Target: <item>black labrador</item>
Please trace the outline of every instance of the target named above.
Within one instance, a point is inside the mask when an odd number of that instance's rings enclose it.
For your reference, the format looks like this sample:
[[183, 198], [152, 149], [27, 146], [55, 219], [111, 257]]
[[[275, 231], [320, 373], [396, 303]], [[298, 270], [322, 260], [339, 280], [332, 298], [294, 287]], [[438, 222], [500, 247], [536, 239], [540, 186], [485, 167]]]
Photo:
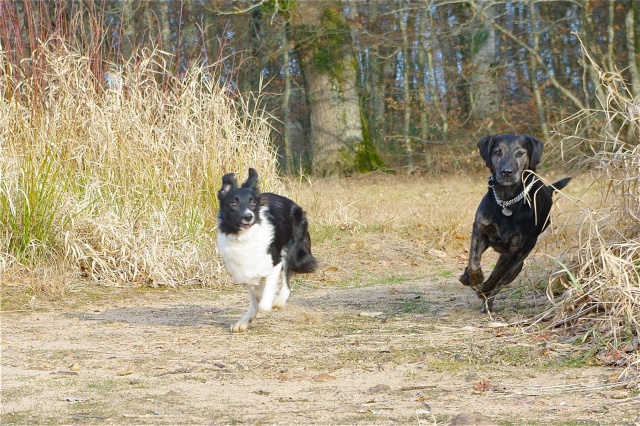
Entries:
[[[572, 178], [565, 178], [547, 186], [536, 177], [535, 169], [541, 158], [543, 150], [543, 143], [531, 135], [489, 135], [478, 142], [479, 153], [492, 173], [488, 183], [489, 187], [477, 210], [472, 231], [468, 265], [459, 279], [462, 284], [474, 288], [479, 298], [483, 300], [483, 313], [492, 312], [494, 300], [500, 289], [513, 281], [522, 269], [524, 261], [536, 244], [538, 237], [548, 225], [553, 193], [565, 187]], [[489, 246], [501, 254], [490, 276], [485, 280], [480, 264], [482, 255]]]

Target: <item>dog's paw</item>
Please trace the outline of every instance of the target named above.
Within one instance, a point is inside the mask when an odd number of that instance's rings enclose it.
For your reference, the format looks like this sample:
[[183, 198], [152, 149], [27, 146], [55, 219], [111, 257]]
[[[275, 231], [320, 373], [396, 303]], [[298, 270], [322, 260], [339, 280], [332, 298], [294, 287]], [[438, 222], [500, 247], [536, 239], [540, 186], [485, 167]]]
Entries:
[[273, 308], [276, 309], [283, 309], [285, 306], [288, 299], [290, 295], [290, 291], [288, 287], [284, 286], [283, 287], [273, 303]]
[[247, 321], [241, 320], [232, 325], [231, 327], [231, 331], [232, 333], [236, 333], [243, 332], [247, 330], [249, 324]]
[[258, 312], [264, 313], [265, 312], [270, 312], [274, 307], [274, 303], [272, 302], [264, 302], [264, 299], [259, 303], [258, 308]]
[[482, 301], [482, 308], [481, 313], [490, 315], [494, 312], [494, 308], [493, 305], [494, 299], [492, 297], [488, 297], [484, 294], [478, 290], [477, 295]]
[[474, 287], [478, 286], [482, 284], [484, 280], [484, 276], [482, 270], [478, 269], [479, 270], [471, 270], [467, 267], [464, 272], [459, 278], [459, 280], [463, 285], [467, 286]]
[[281, 300], [281, 298], [279, 297], [274, 301], [273, 305], [273, 309], [283, 309], [286, 305], [286, 300]]
[[470, 278], [466, 270], [465, 271], [459, 278], [459, 280], [463, 285], [467, 286], [471, 286], [470, 279]]

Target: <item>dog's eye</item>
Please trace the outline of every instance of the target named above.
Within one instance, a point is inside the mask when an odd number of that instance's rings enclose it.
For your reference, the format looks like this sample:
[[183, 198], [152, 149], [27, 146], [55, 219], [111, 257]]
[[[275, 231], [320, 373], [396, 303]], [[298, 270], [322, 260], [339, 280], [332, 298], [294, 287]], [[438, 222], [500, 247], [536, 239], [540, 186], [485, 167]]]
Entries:
[[521, 157], [525, 155], [527, 153], [524, 151], [519, 151], [517, 152], [516, 153], [516, 157]]
[[502, 155], [502, 151], [499, 149], [497, 149], [493, 151], [493, 155], [497, 156], [501, 156]]
[[251, 199], [250, 201], [250, 205], [253, 207], [255, 207], [257, 203], [258, 202], [254, 199]]
[[237, 207], [238, 203], [237, 201], [234, 201], [230, 202], [229, 206], [232, 208], [233, 208]]

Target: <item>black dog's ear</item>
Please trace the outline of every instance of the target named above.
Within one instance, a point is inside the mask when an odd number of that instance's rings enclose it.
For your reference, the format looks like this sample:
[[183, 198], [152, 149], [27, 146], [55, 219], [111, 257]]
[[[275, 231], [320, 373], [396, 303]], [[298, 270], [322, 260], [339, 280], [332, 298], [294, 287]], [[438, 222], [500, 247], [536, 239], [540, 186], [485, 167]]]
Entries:
[[477, 144], [480, 155], [485, 161], [488, 168], [492, 169], [491, 156], [491, 151], [492, 147], [497, 135], [492, 135], [482, 138]]
[[249, 168], [249, 175], [246, 181], [243, 183], [242, 188], [246, 188], [255, 189], [257, 190], [258, 178], [258, 174], [256, 170], [252, 168]]
[[535, 171], [536, 166], [540, 162], [543, 152], [543, 142], [532, 136], [528, 135], [523, 135], [525, 139], [529, 145], [529, 169]]
[[237, 181], [235, 178], [233, 173], [228, 173], [223, 176], [222, 181], [222, 186], [218, 193], [218, 198], [221, 202], [231, 190], [237, 188]]

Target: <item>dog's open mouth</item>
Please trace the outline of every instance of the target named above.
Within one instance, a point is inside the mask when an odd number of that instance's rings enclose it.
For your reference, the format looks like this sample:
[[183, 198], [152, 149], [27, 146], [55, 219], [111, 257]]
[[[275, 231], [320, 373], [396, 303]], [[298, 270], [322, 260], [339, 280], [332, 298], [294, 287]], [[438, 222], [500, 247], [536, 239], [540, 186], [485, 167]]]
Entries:
[[243, 229], [248, 229], [252, 227], [253, 226], [253, 222], [249, 223], [243, 223], [245, 222], [241, 223], [240, 224], [240, 228]]

